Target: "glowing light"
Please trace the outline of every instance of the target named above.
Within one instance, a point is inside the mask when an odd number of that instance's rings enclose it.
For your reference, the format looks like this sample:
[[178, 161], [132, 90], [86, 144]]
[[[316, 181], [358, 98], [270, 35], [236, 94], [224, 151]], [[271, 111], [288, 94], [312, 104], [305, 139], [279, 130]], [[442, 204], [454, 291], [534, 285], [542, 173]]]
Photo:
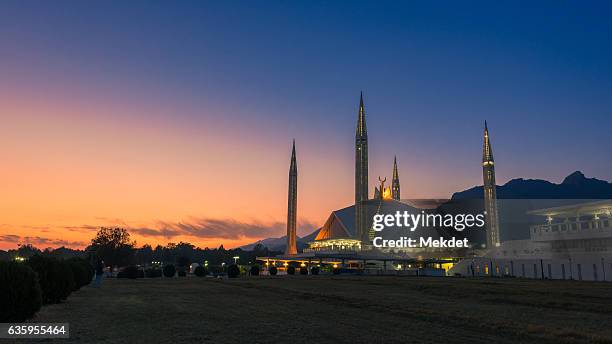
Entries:
[[283, 265], [286, 267], [289, 265], [286, 261]]
[[302, 262], [300, 265], [301, 267], [305, 267], [306, 266], [305, 263]]
[[14, 260], [18, 262], [24, 262], [25, 260], [25, 258], [18, 256], [16, 256]]
[[390, 187], [387, 187], [383, 189], [383, 193], [382, 196], [383, 200], [390, 200], [392, 199], [392, 195]]
[[333, 268], [338, 268], [338, 265], [337, 264], [333, 264]]

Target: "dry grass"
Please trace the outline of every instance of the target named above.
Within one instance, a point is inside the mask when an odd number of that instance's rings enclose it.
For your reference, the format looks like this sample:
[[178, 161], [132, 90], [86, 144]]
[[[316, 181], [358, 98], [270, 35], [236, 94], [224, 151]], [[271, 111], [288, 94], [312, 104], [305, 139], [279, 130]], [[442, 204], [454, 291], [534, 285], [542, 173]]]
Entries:
[[395, 343], [536, 342], [540, 343], [587, 342], [612, 342], [612, 284], [565, 281], [391, 277], [280, 276], [275, 278], [266, 277], [220, 281], [201, 278], [124, 280], [105, 280], [101, 289], [86, 287], [72, 295], [66, 303], [44, 307], [32, 322], [70, 322], [72, 339], [61, 342], [88, 343], [200, 343], [204, 342], [227, 343], [376, 343], [380, 342]]

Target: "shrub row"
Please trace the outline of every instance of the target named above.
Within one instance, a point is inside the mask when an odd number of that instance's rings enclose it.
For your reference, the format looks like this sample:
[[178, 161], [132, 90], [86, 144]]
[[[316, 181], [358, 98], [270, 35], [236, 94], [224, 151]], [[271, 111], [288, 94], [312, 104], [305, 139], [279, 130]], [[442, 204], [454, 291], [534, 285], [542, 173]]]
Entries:
[[131, 279], [142, 278], [145, 276], [145, 272], [140, 268], [136, 266], [127, 266], [118, 272], [116, 277], [119, 278], [127, 278]]
[[41, 308], [42, 302], [42, 293], [38, 279], [35, 272], [28, 266], [21, 263], [0, 261], [0, 322], [21, 322], [31, 317]]
[[208, 271], [205, 267], [201, 266], [197, 266], [194, 270], [194, 274], [199, 277], [204, 277], [204, 276], [208, 275]]
[[29, 258], [26, 263], [10, 262], [0, 262], [0, 322], [21, 322], [33, 316], [43, 304], [58, 303], [67, 298], [73, 292], [90, 283], [93, 276], [93, 268], [85, 259], [73, 258], [66, 260], [60, 260], [53, 258], [36, 255]]

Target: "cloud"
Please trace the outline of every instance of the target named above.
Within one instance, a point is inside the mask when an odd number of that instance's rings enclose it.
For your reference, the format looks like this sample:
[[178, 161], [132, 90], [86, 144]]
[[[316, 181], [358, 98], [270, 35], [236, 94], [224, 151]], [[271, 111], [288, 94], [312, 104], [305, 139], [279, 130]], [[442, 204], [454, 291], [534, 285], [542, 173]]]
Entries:
[[80, 225], [78, 226], [63, 226], [60, 228], [73, 232], [78, 232], [85, 233], [89, 232], [96, 231], [100, 228], [100, 226], [90, 225]]
[[81, 241], [69, 241], [61, 239], [51, 238], [46, 238], [38, 236], [22, 236], [11, 234], [7, 234], [5, 235], [0, 235], [0, 242], [4, 242], [22, 244], [31, 244], [38, 247], [57, 247], [61, 246], [74, 247], [79, 247], [86, 246], [88, 243]]
[[[230, 219], [199, 218], [188, 221], [173, 223], [160, 221], [152, 228], [146, 227], [128, 228], [128, 232], [147, 237], [159, 237], [170, 238], [180, 236], [187, 236], [205, 239], [227, 239], [231, 240], [244, 239], [260, 239], [275, 236], [281, 236], [285, 234], [286, 228], [286, 223], [276, 222], [265, 223], [256, 221], [250, 222], [246, 222]], [[318, 228], [313, 224], [305, 220], [298, 225], [298, 231], [308, 234]]]

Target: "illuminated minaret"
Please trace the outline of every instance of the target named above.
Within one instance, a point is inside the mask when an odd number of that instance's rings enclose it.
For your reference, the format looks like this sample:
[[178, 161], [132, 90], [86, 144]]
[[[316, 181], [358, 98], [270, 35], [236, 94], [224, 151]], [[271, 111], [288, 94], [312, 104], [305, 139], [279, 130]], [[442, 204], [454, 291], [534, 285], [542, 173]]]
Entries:
[[500, 237], [498, 211], [497, 204], [496, 189], [495, 172], [493, 155], [490, 140], [487, 124], [485, 120], [483, 151], [483, 158], [482, 162], [483, 166], [484, 194], [484, 199], [486, 215], [487, 237], [487, 248], [492, 248], [500, 245]]
[[368, 143], [366, 122], [364, 105], [363, 100], [363, 95], [361, 92], [358, 114], [358, 118], [356, 131], [355, 156], [355, 210], [356, 238], [364, 242], [368, 242], [368, 234], [366, 210], [366, 205], [362, 203], [368, 200]]
[[293, 255], [297, 254], [296, 233], [297, 205], [297, 167], [295, 147], [295, 140], [293, 140], [293, 144], [289, 174], [288, 203], [287, 224], [287, 242], [285, 254], [288, 255]]
[[400, 192], [400, 185], [398, 173], [396, 157], [394, 157], [393, 175], [392, 184], [392, 199], [399, 201], [401, 199]]

